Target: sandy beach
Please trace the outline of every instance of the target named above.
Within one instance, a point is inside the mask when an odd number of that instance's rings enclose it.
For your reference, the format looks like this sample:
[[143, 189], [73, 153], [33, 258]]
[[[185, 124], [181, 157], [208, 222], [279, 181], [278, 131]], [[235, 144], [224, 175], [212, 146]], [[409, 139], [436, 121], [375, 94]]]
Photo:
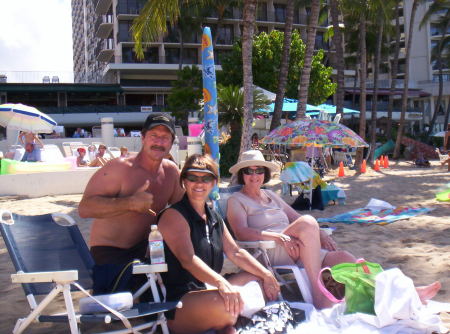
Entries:
[[[326, 207], [324, 211], [301, 212], [310, 213], [315, 217], [328, 217], [365, 206], [371, 198], [381, 199], [395, 206], [426, 207], [433, 208], [432, 212], [382, 226], [354, 224], [331, 224], [337, 228], [333, 235], [339, 247], [367, 260], [380, 263], [385, 268], [398, 267], [418, 285], [427, 284], [437, 280], [441, 280], [442, 288], [434, 299], [438, 301], [450, 302], [450, 202], [437, 202], [434, 197], [436, 188], [450, 181], [450, 174], [447, 169], [439, 166], [437, 161], [432, 161], [432, 168], [418, 168], [407, 162], [390, 162], [389, 168], [376, 172], [369, 168], [367, 173], [356, 175], [354, 171], [346, 169], [346, 177], [337, 179], [337, 170], [332, 170], [325, 179], [335, 179], [334, 183], [345, 190], [347, 198], [345, 205], [332, 204]], [[16, 213], [31, 215], [58, 212], [67, 213], [76, 220], [85, 238], [89, 238], [90, 219], [81, 219], [78, 214], [77, 207], [81, 197], [80, 195], [49, 196], [38, 198], [0, 197], [0, 209], [6, 209]], [[11, 333], [17, 317], [26, 315], [28, 308], [21, 286], [11, 283], [10, 275], [14, 271], [2, 238], [0, 242], [0, 292], [2, 297], [0, 301], [0, 333]], [[68, 333], [67, 325], [32, 324], [26, 333]], [[275, 177], [268, 186], [281, 194], [280, 181]], [[450, 314], [440, 315], [450, 329]], [[292, 202], [295, 197], [284, 196], [287, 202]]]

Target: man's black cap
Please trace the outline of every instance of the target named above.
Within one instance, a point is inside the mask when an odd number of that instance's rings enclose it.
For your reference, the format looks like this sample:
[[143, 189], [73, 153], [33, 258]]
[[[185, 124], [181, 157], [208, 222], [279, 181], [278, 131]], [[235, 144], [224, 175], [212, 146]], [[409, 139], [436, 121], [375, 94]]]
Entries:
[[142, 131], [143, 133], [157, 126], [162, 125], [166, 126], [169, 130], [174, 138], [175, 138], [175, 126], [173, 120], [168, 116], [162, 113], [151, 113], [147, 118], [144, 124]]

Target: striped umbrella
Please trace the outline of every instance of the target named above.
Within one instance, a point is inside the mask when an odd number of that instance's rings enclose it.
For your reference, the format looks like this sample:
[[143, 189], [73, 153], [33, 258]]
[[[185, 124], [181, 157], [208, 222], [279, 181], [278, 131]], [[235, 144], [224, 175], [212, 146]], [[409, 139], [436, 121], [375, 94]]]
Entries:
[[54, 128], [58, 124], [53, 119], [33, 107], [20, 104], [2, 104], [0, 107], [0, 125], [4, 127], [9, 127], [17, 130], [35, 133], [52, 133]]

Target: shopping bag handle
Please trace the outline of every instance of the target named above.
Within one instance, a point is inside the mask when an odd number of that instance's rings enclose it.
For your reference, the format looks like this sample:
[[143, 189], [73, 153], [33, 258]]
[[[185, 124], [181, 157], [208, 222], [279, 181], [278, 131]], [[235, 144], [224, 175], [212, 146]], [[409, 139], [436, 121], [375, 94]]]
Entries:
[[326, 270], [330, 270], [331, 272], [331, 268], [329, 267], [323, 267], [319, 273], [317, 280], [318, 285], [320, 290], [331, 302], [336, 303], [340, 303], [344, 301], [345, 299], [346, 298], [341, 299], [337, 299], [330, 291], [328, 291], [324, 285], [322, 278], [322, 273]]

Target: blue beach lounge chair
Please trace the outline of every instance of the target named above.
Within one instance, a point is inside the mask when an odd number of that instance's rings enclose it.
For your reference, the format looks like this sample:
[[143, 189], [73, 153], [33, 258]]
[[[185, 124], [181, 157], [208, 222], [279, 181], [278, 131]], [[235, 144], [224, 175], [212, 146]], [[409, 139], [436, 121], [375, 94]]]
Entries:
[[[139, 265], [133, 268], [133, 273], [146, 274], [149, 279], [147, 286], [151, 288], [153, 296], [155, 302], [130, 305], [128, 310], [118, 312], [111, 307], [107, 308], [110, 312], [100, 307], [103, 313], [80, 314], [76, 313], [71, 292], [78, 291], [88, 294], [87, 290], [92, 288], [92, 269], [94, 262], [86, 244], [75, 222], [70, 216], [59, 213], [31, 216], [24, 216], [0, 210], [0, 230], [14, 266], [17, 273], [11, 275], [12, 283], [21, 283], [32, 312], [24, 318], [18, 318], [13, 333], [21, 333], [33, 322], [68, 322], [72, 334], [80, 333], [79, 324], [86, 323], [103, 323], [107, 325], [113, 321], [121, 320], [127, 328], [110, 333], [130, 333], [145, 329], [150, 329], [154, 331], [159, 324], [164, 334], [169, 333], [163, 312], [179, 307], [176, 302], [165, 303], [161, 302], [155, 282], [160, 278], [158, 272], [167, 270], [167, 265]], [[62, 292], [65, 304], [61, 306], [64, 312], [56, 315], [44, 315], [45, 308], [53, 303]], [[132, 328], [129, 320], [149, 315], [155, 315], [153, 321], [142, 323]], [[92, 305], [98, 302], [99, 297], [92, 300]], [[132, 298], [130, 294], [130, 304]]]

